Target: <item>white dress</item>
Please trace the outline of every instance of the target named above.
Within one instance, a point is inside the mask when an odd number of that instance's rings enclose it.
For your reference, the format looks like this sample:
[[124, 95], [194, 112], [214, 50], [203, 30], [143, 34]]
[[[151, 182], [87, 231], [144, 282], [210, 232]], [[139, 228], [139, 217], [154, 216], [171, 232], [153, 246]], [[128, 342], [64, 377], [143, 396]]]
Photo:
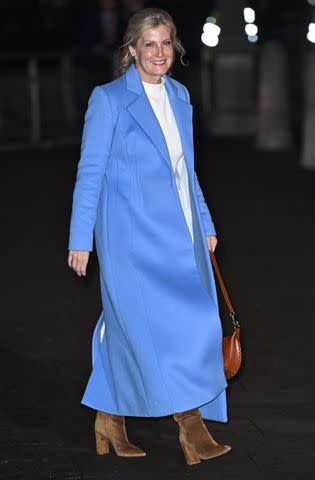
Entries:
[[182, 208], [193, 243], [194, 240], [193, 235], [192, 216], [189, 191], [188, 175], [180, 137], [178, 130], [176, 121], [168, 96], [165, 86], [165, 79], [161, 77], [162, 82], [158, 84], [149, 83], [142, 81], [145, 90], [151, 105], [162, 129], [167, 145], [175, 178], [179, 197]]

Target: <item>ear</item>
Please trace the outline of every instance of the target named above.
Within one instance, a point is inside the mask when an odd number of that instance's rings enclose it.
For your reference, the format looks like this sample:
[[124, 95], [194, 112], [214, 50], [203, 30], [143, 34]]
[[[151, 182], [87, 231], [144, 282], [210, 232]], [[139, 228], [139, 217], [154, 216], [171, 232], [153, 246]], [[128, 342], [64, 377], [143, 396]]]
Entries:
[[134, 57], [136, 54], [136, 52], [135, 48], [130, 45], [129, 44], [128, 48], [131, 55], [132, 56]]

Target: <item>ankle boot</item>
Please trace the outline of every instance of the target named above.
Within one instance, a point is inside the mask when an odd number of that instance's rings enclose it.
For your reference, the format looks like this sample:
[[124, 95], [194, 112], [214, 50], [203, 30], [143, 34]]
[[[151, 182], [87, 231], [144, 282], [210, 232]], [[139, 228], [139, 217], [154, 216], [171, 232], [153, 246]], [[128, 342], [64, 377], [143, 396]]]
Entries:
[[127, 437], [125, 425], [125, 418], [124, 416], [109, 414], [98, 410], [96, 414], [95, 425], [96, 449], [98, 455], [109, 454], [109, 444], [111, 444], [118, 456], [129, 457], [134, 457], [145, 456], [146, 452], [130, 443]]
[[226, 454], [231, 450], [231, 447], [227, 445], [219, 445], [213, 438], [207, 429], [197, 408], [180, 413], [173, 414], [174, 420], [179, 424], [179, 440], [186, 458], [186, 462], [190, 465], [198, 463], [202, 460], [210, 459], [216, 457]]

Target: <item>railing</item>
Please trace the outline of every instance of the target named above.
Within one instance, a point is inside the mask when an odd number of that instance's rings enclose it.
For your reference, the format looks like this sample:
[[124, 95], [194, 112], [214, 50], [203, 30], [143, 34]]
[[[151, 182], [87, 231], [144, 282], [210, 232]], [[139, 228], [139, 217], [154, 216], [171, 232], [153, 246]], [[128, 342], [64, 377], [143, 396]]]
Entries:
[[88, 96], [95, 85], [107, 82], [114, 78], [117, 64], [117, 53], [111, 50], [99, 53], [81, 50], [73, 52], [38, 52], [0, 55], [0, 68], [2, 73], [0, 79], [0, 148], [11, 148], [28, 145], [41, 145], [47, 143], [55, 143], [77, 141], [82, 129], [82, 117], [86, 108]]

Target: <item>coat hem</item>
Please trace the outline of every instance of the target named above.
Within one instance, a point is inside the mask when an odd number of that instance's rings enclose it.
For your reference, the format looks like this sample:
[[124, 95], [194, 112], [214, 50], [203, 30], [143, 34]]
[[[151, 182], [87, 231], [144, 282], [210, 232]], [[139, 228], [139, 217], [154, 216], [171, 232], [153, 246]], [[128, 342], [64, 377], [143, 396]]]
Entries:
[[[174, 408], [163, 410], [157, 414], [140, 413], [139, 411], [135, 411], [135, 412], [131, 414], [129, 409], [127, 414], [127, 410], [121, 409], [106, 408], [106, 410], [102, 410], [102, 409], [86, 399], [82, 399], [81, 404], [90, 408], [97, 410], [103, 411], [110, 414], [117, 415], [129, 416], [133, 417], [148, 418], [163, 417], [172, 415], [179, 412], [179, 410]], [[227, 386], [217, 391], [215, 395], [211, 395], [211, 398], [207, 397], [206, 401], [194, 401], [193, 403], [189, 403], [183, 407], [183, 406], [180, 407], [180, 411], [184, 411], [189, 410], [195, 408], [200, 408], [205, 406], [209, 403], [213, 401], [222, 393], [226, 390]], [[228, 419], [226, 414], [221, 416], [219, 415], [215, 418], [211, 418], [201, 413], [201, 416], [206, 419], [216, 421], [223, 423], [227, 423]]]

